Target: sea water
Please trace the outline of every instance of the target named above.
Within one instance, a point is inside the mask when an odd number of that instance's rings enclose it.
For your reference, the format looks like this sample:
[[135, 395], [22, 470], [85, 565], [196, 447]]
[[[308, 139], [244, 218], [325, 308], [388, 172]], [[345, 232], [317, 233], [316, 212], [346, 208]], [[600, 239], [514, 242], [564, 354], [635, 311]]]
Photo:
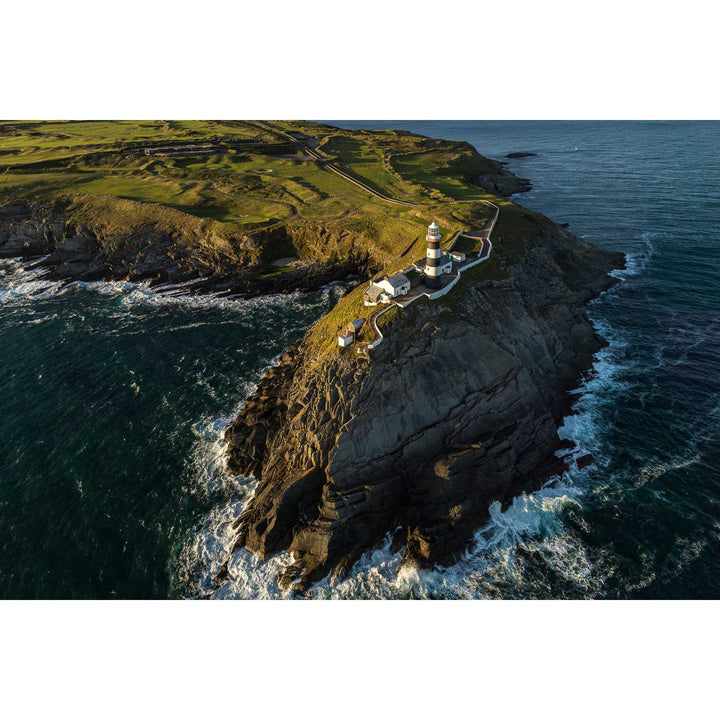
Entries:
[[[315, 585], [311, 597], [558, 598], [631, 598], [720, 597], [720, 366], [720, 299], [716, 291], [720, 277], [720, 124], [656, 122], [391, 122], [335, 123], [346, 127], [403, 128], [435, 137], [468, 141], [496, 160], [513, 151], [535, 152], [538, 156], [506, 161], [515, 173], [530, 178], [534, 189], [516, 199], [605, 248], [627, 252], [628, 267], [616, 273], [620, 284], [588, 306], [592, 321], [610, 344], [597, 355], [594, 372], [576, 393], [576, 413], [567, 418], [560, 433], [578, 445], [568, 458], [571, 470], [503, 509], [494, 504], [489, 523], [478, 531], [473, 546], [454, 566], [425, 572], [402, 566], [388, 543], [367, 553], [343, 581]], [[214, 581], [232, 543], [231, 524], [254, 489], [254, 481], [227, 472], [222, 436], [224, 428], [271, 362], [337, 301], [343, 287], [247, 301], [161, 297], [142, 285], [89, 283], [66, 286], [43, 282], [16, 261], [1, 261], [0, 266], [0, 590], [1, 597], [289, 597], [277, 587], [278, 572], [293, 559], [284, 553], [262, 562], [242, 549], [229, 558], [227, 581]], [[590, 452], [593, 465], [578, 471], [574, 459]]]

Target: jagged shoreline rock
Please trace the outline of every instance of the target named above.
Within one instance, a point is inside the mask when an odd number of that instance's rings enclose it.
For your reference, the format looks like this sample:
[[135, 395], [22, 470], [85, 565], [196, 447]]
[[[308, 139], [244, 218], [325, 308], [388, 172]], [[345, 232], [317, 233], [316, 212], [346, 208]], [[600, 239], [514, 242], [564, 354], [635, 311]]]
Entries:
[[528, 179], [517, 176], [509, 170], [505, 168], [499, 163], [494, 162], [494, 173], [472, 177], [472, 182], [493, 194], [508, 197], [512, 195], [527, 192], [532, 189], [532, 185]]
[[425, 566], [451, 562], [467, 548], [476, 530], [487, 518], [491, 501], [506, 502], [523, 489], [534, 488], [561, 468], [555, 453], [562, 445], [556, 431], [570, 405], [568, 390], [577, 385], [603, 343], [585, 314], [585, 304], [616, 282], [607, 273], [625, 264], [623, 254], [601, 251], [548, 220], [529, 251], [498, 280], [463, 279], [451, 294], [436, 302], [417, 302], [396, 319], [370, 363], [358, 361], [351, 353], [339, 353], [319, 363], [300, 343], [272, 373], [281, 380], [270, 395], [265, 384], [226, 431], [233, 469], [255, 475], [259, 481], [255, 494], [237, 521], [234, 549], [244, 547], [263, 558], [288, 549], [295, 560], [280, 579], [281, 585], [301, 591], [326, 576], [342, 576], [364, 552], [394, 533], [393, 547], [405, 549], [405, 560]]

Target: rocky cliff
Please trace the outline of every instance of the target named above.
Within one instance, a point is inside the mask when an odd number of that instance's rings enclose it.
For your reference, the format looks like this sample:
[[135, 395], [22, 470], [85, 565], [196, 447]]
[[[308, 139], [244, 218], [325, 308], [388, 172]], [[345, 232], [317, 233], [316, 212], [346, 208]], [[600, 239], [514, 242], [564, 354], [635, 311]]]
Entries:
[[[103, 199], [108, 208], [95, 201], [91, 214], [84, 205], [80, 212], [72, 200], [45, 201], [31, 200], [0, 204], [0, 257], [17, 257], [36, 260], [36, 266], [44, 268], [50, 279], [69, 281], [116, 280], [149, 281], [153, 284], [193, 282], [191, 292], [227, 292], [245, 297], [294, 290], [309, 291], [353, 273], [367, 274], [377, 269], [377, 262], [368, 252], [369, 243], [360, 237], [348, 241], [348, 231], [339, 223], [310, 228], [324, 244], [316, 260], [311, 256], [280, 273], [270, 262], [278, 254], [295, 255], [297, 242], [291, 232], [311, 232], [306, 228], [268, 227], [252, 234], [226, 237], [213, 232], [208, 223], [167, 208], [154, 208], [140, 203]], [[111, 210], [121, 221], [112, 223], [107, 216]], [[268, 256], [269, 249], [276, 253]]]
[[369, 362], [346, 349], [320, 361], [301, 344], [285, 355], [227, 431], [232, 468], [260, 478], [254, 497], [236, 522], [236, 548], [244, 547], [264, 558], [287, 549], [295, 560], [280, 581], [299, 590], [328, 575], [343, 575], [364, 552], [392, 532], [396, 549], [404, 548], [407, 560], [425, 565], [449, 562], [467, 547], [493, 500], [505, 501], [524, 488], [533, 487], [558, 469], [558, 426], [569, 405], [568, 390], [592, 364], [593, 355], [603, 344], [586, 316], [584, 304], [614, 283], [607, 273], [624, 262], [622, 254], [602, 252], [545, 219], [518, 262], [489, 274], [480, 266], [467, 273], [450, 294], [438, 301], [420, 300], [397, 315]]
[[527, 192], [532, 189], [531, 183], [528, 179], [517, 176], [513, 172], [502, 166], [502, 164], [494, 161], [489, 161], [493, 164], [492, 171], [473, 175], [468, 178], [472, 183], [485, 189], [490, 193], [495, 195], [508, 197], [515, 194]]

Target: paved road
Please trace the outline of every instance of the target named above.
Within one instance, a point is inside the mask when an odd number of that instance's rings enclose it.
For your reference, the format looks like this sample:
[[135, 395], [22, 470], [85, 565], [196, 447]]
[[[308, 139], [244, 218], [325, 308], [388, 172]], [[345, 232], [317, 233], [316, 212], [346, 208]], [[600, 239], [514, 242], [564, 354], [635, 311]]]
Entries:
[[259, 121], [247, 121], [250, 123], [287, 140], [299, 147], [307, 154], [322, 163], [325, 168], [340, 176], [376, 197], [387, 202], [408, 207], [416, 207], [417, 204], [399, 200], [388, 196], [374, 189], [368, 185], [352, 176], [348, 173], [332, 163], [328, 157], [298, 140], [290, 134]]

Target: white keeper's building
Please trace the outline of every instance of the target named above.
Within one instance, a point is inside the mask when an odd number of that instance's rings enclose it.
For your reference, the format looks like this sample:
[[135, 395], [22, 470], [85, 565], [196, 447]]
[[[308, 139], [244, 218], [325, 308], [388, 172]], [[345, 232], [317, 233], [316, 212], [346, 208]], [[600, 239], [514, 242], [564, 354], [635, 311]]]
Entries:
[[397, 273], [391, 276], [385, 275], [381, 281], [377, 282], [371, 282], [364, 294], [364, 305], [375, 305], [379, 303], [389, 303], [393, 299], [405, 295], [409, 292], [411, 285], [410, 281], [407, 276], [402, 273]]

